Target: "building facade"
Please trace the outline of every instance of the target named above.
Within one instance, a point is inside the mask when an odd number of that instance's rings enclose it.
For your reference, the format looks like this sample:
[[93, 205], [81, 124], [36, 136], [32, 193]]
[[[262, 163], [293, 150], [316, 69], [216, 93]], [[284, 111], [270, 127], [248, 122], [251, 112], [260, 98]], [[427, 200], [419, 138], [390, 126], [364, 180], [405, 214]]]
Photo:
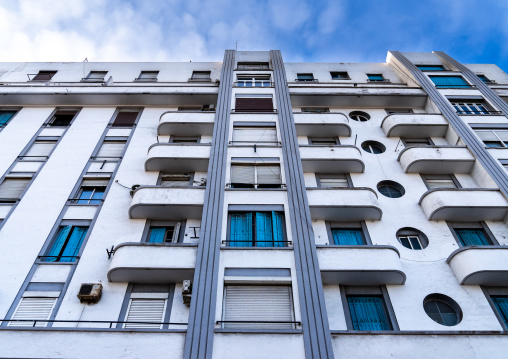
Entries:
[[279, 51], [249, 52], [226, 50], [223, 63], [4, 63], [0, 64], [0, 358], [346, 358], [427, 358], [434, 356], [469, 358], [506, 358], [508, 324], [508, 75], [493, 64], [461, 64], [443, 52], [423, 53], [388, 52], [387, 63], [285, 63]]

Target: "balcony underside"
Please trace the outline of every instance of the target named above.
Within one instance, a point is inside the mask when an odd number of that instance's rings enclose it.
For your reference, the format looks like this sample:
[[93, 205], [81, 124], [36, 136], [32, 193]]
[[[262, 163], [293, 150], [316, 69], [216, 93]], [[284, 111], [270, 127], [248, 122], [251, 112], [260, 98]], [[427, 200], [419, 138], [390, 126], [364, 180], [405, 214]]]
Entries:
[[450, 255], [447, 261], [452, 269], [460, 284], [465, 285], [508, 286], [508, 249], [504, 246], [471, 246], [461, 248]]

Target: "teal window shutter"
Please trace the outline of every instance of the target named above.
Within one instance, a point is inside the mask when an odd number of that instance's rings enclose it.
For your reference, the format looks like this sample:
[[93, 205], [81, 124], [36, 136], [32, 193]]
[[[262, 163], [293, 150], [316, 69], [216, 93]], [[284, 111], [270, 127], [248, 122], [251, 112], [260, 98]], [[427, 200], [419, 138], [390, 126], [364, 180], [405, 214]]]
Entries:
[[15, 112], [0, 112], [0, 127], [2, 127], [6, 125], [13, 116]]
[[236, 247], [251, 247], [253, 244], [252, 213], [232, 213], [231, 216], [230, 233], [229, 246]]
[[150, 231], [149, 243], [163, 243], [164, 241], [164, 237], [166, 232], [166, 228], [152, 228]]
[[384, 307], [384, 303], [382, 298], [377, 296], [348, 296], [347, 299], [354, 331], [355, 330], [366, 330], [373, 331], [390, 330], [392, 329], [387, 317]]
[[430, 79], [435, 83], [436, 87], [441, 88], [466, 88], [471, 86], [461, 77], [459, 76], [430, 76]]
[[335, 245], [363, 245], [364, 243], [361, 229], [332, 229], [333, 240]]
[[504, 297], [494, 296], [491, 298], [498, 312], [502, 318], [506, 326], [508, 326], [508, 297]]
[[479, 229], [454, 229], [460, 241], [463, 246], [470, 246], [487, 245], [491, 245], [487, 239], [484, 234], [483, 230]]
[[59, 229], [59, 231], [57, 237], [52, 246], [45, 259], [45, 261], [52, 262], [59, 261], [59, 258], [58, 258], [61, 254], [63, 248], [68, 236], [72, 228], [72, 226], [64, 226]]
[[71, 258], [76, 256], [79, 252], [80, 248], [88, 230], [88, 227], [78, 227], [74, 227], [65, 247], [62, 254], [63, 258], [61, 258], [60, 262], [74, 262], [76, 258]]
[[285, 246], [284, 237], [284, 227], [283, 214], [279, 212], [272, 211], [272, 215], [273, 235], [273, 246], [276, 247], [283, 247]]
[[270, 213], [256, 212], [256, 247], [273, 247], [272, 222], [272, 218]]

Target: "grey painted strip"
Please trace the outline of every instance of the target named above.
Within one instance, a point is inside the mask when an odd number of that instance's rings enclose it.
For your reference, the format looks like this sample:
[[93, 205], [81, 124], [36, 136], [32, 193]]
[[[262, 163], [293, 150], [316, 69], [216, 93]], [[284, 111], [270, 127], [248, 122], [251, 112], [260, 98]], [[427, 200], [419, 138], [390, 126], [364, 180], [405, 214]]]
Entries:
[[284, 65], [281, 54], [279, 50], [271, 50], [270, 55], [274, 69], [274, 78], [281, 135], [287, 186], [289, 210], [294, 247], [296, 270], [300, 303], [305, 351], [307, 358], [334, 358], [333, 351], [318, 261], [317, 257], [313, 230], [303, 173], [291, 103]]
[[283, 212], [284, 210], [284, 205], [262, 205], [264, 204], [257, 205], [241, 204], [243, 205], [237, 204], [231, 204], [229, 205], [228, 206], [228, 210], [231, 211], [247, 211], [251, 212], [256, 211], [278, 211]]
[[225, 268], [224, 276], [238, 276], [261, 277], [266, 276], [277, 277], [290, 277], [291, 273], [290, 269], [284, 268]]
[[231, 98], [233, 82], [233, 71], [235, 63], [235, 50], [226, 50], [222, 69], [217, 103], [209, 164], [207, 176], [207, 184], [203, 211], [193, 287], [193, 293], [190, 310], [184, 352], [184, 358], [210, 358], [212, 354], [213, 337], [215, 326], [215, 314], [219, 261], [221, 230], [223, 214], [225, 181], [227, 160], [227, 150], [231, 104]]
[[[411, 73], [434, 102], [445, 118], [465, 143], [469, 149], [490, 175], [506, 198], [508, 198], [508, 176], [503, 168], [496, 159], [491, 156], [482, 141], [478, 139], [471, 128], [459, 117], [449, 101], [436, 88], [434, 84], [428, 77], [403, 55], [397, 51], [391, 51], [392, 55], [402, 63]], [[476, 75], [451, 58], [447, 57], [470, 73], [465, 77], [480, 89], [486, 86]], [[508, 104], [498, 107], [508, 114]], [[478, 79], [473, 82], [471, 73], [472, 74]], [[448, 56], [438, 52], [437, 54], [444, 57]], [[497, 105], [497, 101], [489, 98], [493, 102]]]

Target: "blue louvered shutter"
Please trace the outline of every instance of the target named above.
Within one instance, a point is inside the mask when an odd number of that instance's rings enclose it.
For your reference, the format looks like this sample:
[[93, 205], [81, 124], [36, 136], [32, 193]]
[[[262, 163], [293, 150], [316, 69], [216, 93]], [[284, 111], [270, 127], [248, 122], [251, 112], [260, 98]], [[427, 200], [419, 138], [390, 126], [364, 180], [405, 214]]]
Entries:
[[253, 239], [252, 224], [252, 213], [232, 213], [231, 217], [230, 240], [229, 245], [235, 247], [251, 247]]
[[88, 229], [88, 227], [74, 227], [66, 246], [62, 254], [63, 258], [61, 258], [60, 262], [75, 262], [75, 257], [79, 252], [81, 246]]
[[469, 246], [488, 245], [490, 244], [484, 234], [482, 230], [478, 229], [454, 229], [460, 241], [463, 246]]
[[460, 88], [469, 87], [469, 85], [462, 77], [458, 76], [430, 76], [431, 80], [434, 82], [437, 87], [448, 88]]
[[332, 233], [335, 245], [364, 245], [362, 234], [362, 229], [332, 229]]
[[163, 243], [164, 241], [164, 237], [166, 232], [166, 228], [152, 228], [150, 231], [149, 243]]
[[272, 222], [271, 213], [256, 212], [256, 247], [273, 247]]
[[285, 246], [284, 239], [284, 227], [283, 214], [279, 212], [276, 212], [272, 211], [273, 238], [273, 246], [276, 247], [283, 247]]
[[13, 116], [14, 114], [14, 112], [0, 112], [0, 127], [2, 127], [6, 125]]
[[59, 260], [58, 256], [61, 254], [62, 249], [69, 234], [72, 228], [72, 226], [63, 226], [65, 227], [61, 227], [58, 233], [57, 237], [52, 246], [50, 250], [47, 254], [47, 257], [43, 260], [50, 262], [54, 262]]
[[347, 298], [353, 326], [353, 330], [368, 330], [373, 331], [390, 330], [391, 326], [385, 313], [383, 300], [381, 297], [373, 296], [363, 296], [359, 297], [349, 296]]
[[491, 297], [492, 300], [498, 312], [502, 318], [506, 326], [507, 325], [508, 327], [508, 297]]

